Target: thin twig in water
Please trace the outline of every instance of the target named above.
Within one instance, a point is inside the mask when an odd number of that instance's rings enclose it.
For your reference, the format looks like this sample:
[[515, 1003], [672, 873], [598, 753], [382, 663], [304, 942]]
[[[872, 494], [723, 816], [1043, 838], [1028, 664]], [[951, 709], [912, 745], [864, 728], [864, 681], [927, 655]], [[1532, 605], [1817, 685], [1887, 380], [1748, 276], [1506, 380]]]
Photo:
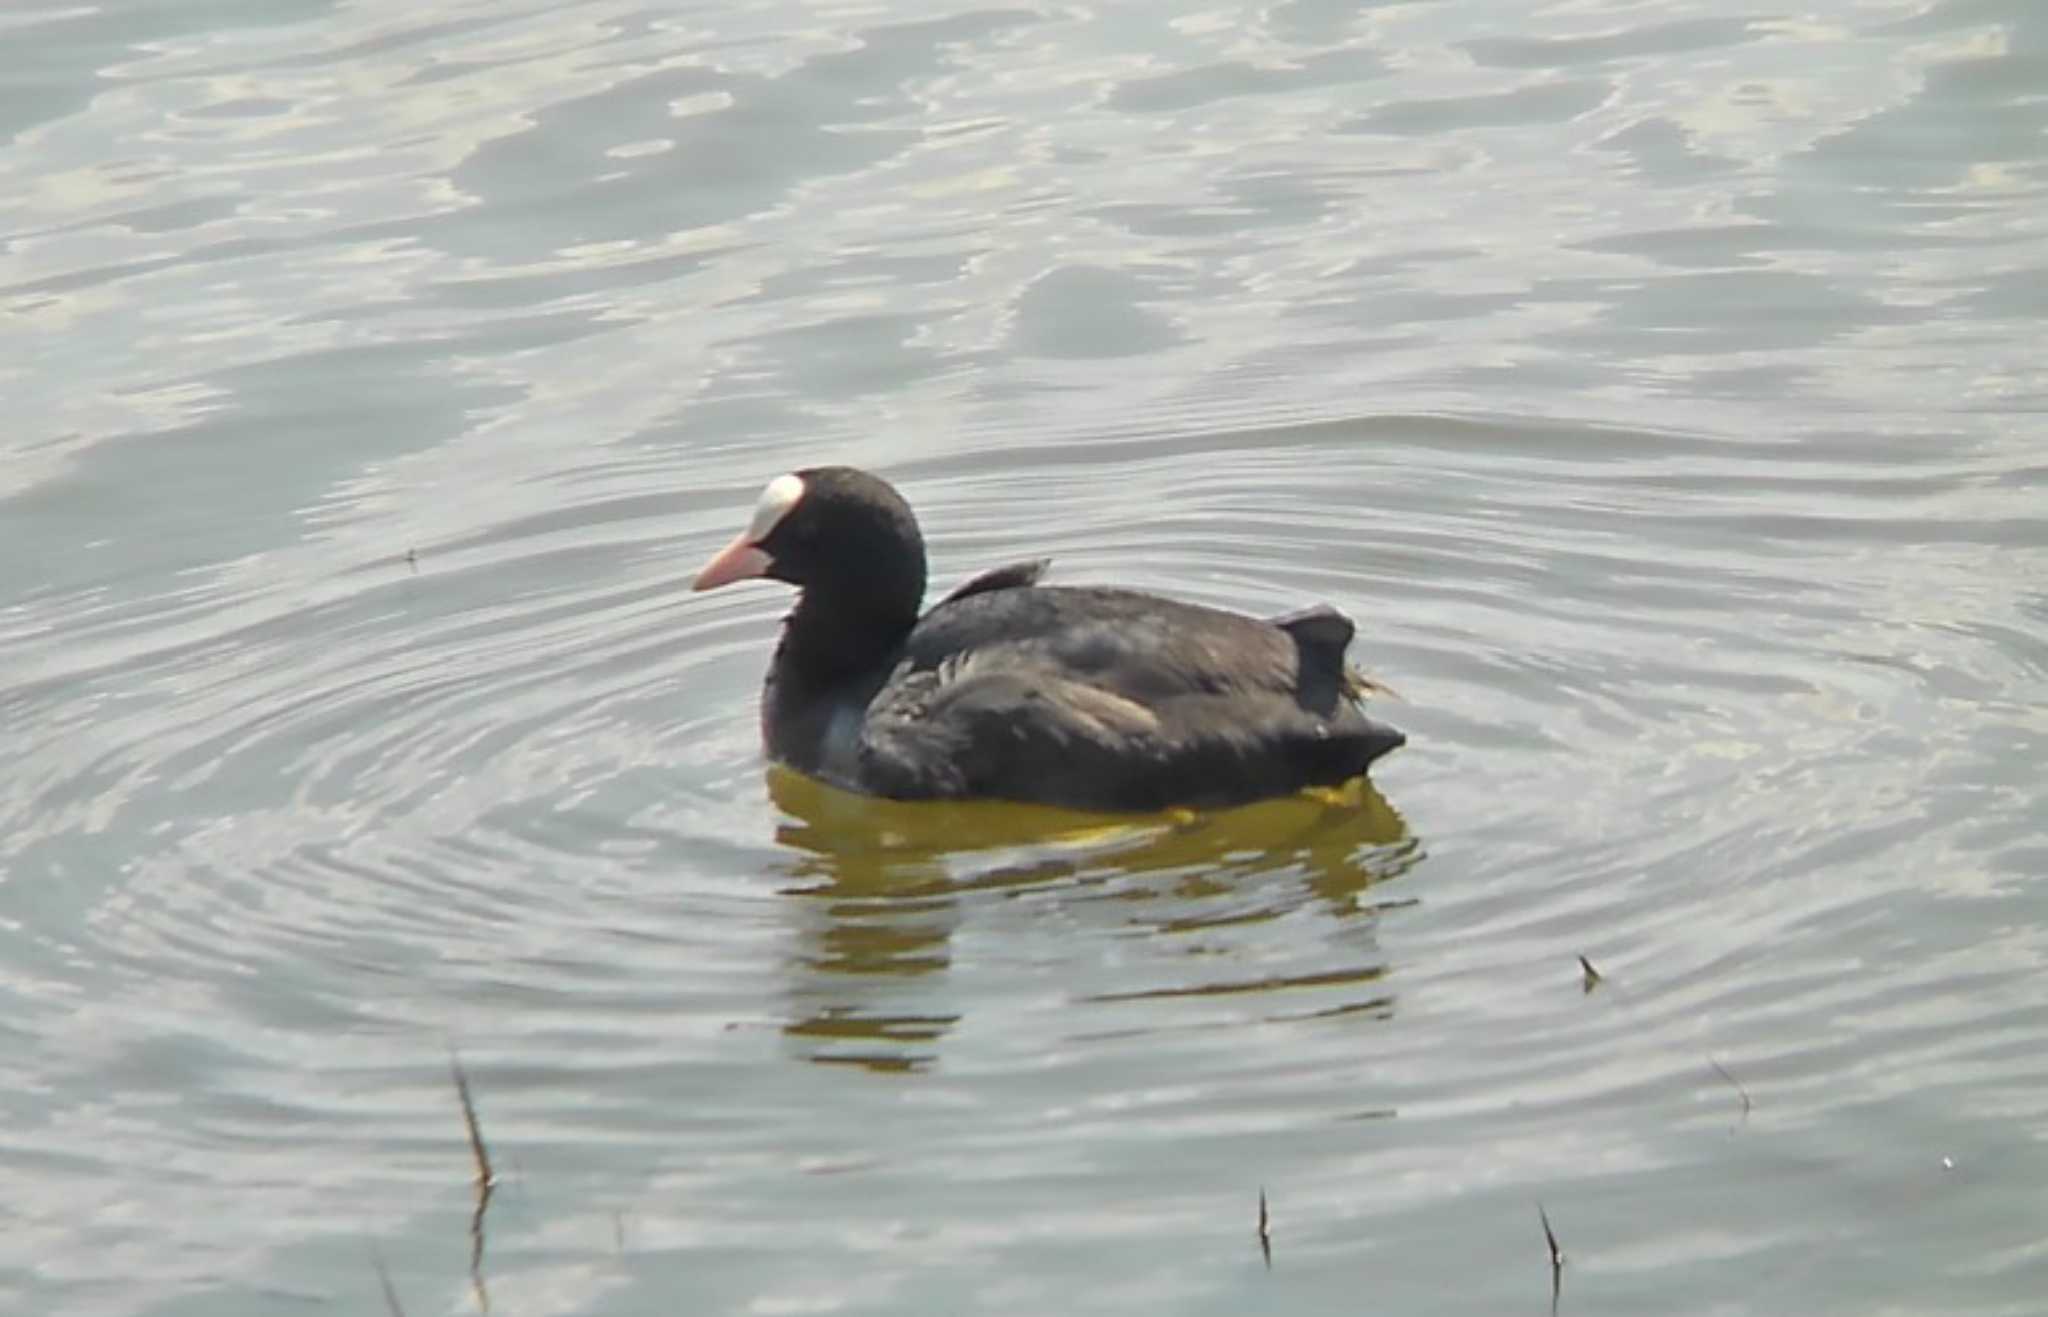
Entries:
[[407, 1317], [397, 1294], [380, 1250], [374, 1240], [370, 1244], [371, 1257], [380, 1282], [382, 1293], [391, 1317]]
[[1582, 970], [1582, 992], [1589, 995], [1605, 978], [1592, 964], [1586, 956], [1580, 955], [1578, 960]]
[[485, 1145], [467, 1077], [458, 1055], [450, 1051], [451, 1071], [460, 1102], [470, 1145], [477, 1171], [476, 1181], [480, 1188], [493, 1186], [496, 1180]]
[[1741, 1100], [1741, 1116], [1735, 1128], [1739, 1128], [1748, 1119], [1752, 1109], [1752, 1101], [1746, 1089], [1735, 1076], [1716, 1059], [1710, 1056], [1709, 1061], [1714, 1070], [1736, 1090]]
[[1548, 1247], [1552, 1278], [1551, 1310], [1553, 1317], [1557, 1310], [1561, 1293], [1561, 1275], [1566, 1259], [1547, 1216], [1547, 1212], [1539, 1201], [1539, 1214]]
[[484, 1250], [484, 1221], [490, 1200], [497, 1183], [483, 1138], [466, 1074], [456, 1053], [450, 1049], [451, 1071], [457, 1091], [477, 1172], [475, 1182], [477, 1197], [470, 1227], [472, 1246], [470, 1271], [475, 1294], [481, 1311], [488, 1313], [490, 1309], [488, 1293], [483, 1277], [482, 1265]]
[[1259, 1192], [1259, 1209], [1257, 1235], [1266, 1268], [1270, 1271], [1272, 1264], [1271, 1242], [1269, 1226], [1270, 1222], [1266, 1192], [1262, 1185]]

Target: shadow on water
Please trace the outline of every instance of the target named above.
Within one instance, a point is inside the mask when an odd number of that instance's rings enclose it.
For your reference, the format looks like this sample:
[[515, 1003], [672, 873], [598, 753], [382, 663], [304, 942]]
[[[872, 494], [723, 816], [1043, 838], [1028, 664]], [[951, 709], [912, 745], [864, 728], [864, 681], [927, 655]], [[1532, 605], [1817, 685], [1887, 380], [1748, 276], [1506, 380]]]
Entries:
[[[783, 1031], [806, 1060], [896, 1072], [920, 1070], [936, 1059], [935, 1047], [960, 1020], [959, 988], [942, 986], [953, 965], [953, 932], [992, 903], [1034, 895], [1058, 899], [1063, 923], [1091, 927], [1077, 912], [1091, 906], [1112, 910], [1104, 936], [1163, 938], [1264, 923], [1309, 906], [1335, 921], [1367, 918], [1407, 900], [1377, 901], [1369, 890], [1413, 867], [1424, 855], [1420, 841], [1369, 780], [1223, 811], [1115, 816], [1012, 803], [898, 802], [857, 796], [774, 767], [769, 773], [770, 796], [785, 816], [776, 838], [789, 853], [784, 894], [797, 902], [799, 941], [792, 963], [793, 1016]], [[1077, 986], [1077, 999], [1101, 1002], [1280, 990], [1378, 978], [1384, 966], [1090, 995]]]

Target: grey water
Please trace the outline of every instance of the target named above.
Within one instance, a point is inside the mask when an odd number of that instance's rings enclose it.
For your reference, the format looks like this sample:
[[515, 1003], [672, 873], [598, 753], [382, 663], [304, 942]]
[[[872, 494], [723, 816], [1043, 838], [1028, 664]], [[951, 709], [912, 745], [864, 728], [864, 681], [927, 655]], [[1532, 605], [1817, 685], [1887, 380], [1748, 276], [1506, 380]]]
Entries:
[[[1558, 1313], [2038, 1314], [2048, 1291], [2048, 353], [2048, 10], [2031, 0], [1602, 0], [1012, 6], [341, 0], [36, 2], [0, 15], [0, 1311], [67, 1314], [492, 1313], [1541, 1313], [1554, 1301], [1539, 1204], [1565, 1253]], [[826, 460], [868, 465], [900, 484], [924, 518], [937, 581], [1048, 553], [1060, 581], [1126, 583], [1259, 613], [1332, 602], [1412, 741], [1351, 793], [1214, 816], [1095, 821], [862, 803], [763, 771], [754, 700], [786, 596], [765, 585], [690, 596], [686, 581], [777, 473]], [[499, 1179], [482, 1224], [449, 1054], [459, 1054]]]

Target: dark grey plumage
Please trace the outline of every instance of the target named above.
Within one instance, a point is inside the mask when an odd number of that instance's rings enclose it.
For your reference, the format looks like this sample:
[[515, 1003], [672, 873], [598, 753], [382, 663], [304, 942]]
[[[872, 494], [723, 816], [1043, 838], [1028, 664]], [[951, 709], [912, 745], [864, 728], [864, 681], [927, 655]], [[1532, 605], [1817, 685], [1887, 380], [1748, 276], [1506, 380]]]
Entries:
[[755, 546], [773, 563], [762, 572], [803, 589], [770, 668], [763, 708], [763, 735], [772, 758], [855, 791], [902, 799], [1003, 799], [1118, 811], [1233, 804], [1345, 781], [1406, 740], [1401, 733], [1364, 715], [1345, 656], [1355, 628], [1347, 617], [1324, 605], [1265, 620], [1125, 589], [1039, 586], [1045, 560], [1005, 566], [972, 578], [919, 618], [914, 611], [923, 583], [923, 547], [906, 504], [880, 480], [845, 467], [800, 472], [804, 493]]

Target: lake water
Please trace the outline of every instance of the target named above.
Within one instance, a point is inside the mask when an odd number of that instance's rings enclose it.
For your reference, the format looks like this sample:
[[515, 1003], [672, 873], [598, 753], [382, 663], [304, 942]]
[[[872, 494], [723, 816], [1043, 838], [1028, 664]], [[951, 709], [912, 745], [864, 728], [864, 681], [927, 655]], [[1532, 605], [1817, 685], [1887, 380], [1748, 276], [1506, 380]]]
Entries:
[[[492, 1313], [1545, 1313], [1553, 1286], [1539, 1206], [1566, 1254], [1559, 1313], [2038, 1314], [2048, 1293], [2048, 339], [2048, 9], [2034, 0], [1697, 0], [967, 7], [765, 3], [49, 0], [0, 14], [0, 1197], [0, 1311], [67, 1314]], [[1045, 553], [1063, 582], [1122, 582], [1263, 613], [1329, 600], [1360, 622], [1356, 659], [1402, 694], [1381, 713], [1412, 737], [1363, 790], [1205, 818], [1113, 820], [865, 803], [763, 773], [755, 700], [786, 593], [758, 586], [692, 597], [686, 580], [778, 472], [832, 460], [881, 470], [921, 511], [938, 581]], [[458, 1052], [498, 1175], [473, 1267], [474, 1167], [449, 1063]]]

